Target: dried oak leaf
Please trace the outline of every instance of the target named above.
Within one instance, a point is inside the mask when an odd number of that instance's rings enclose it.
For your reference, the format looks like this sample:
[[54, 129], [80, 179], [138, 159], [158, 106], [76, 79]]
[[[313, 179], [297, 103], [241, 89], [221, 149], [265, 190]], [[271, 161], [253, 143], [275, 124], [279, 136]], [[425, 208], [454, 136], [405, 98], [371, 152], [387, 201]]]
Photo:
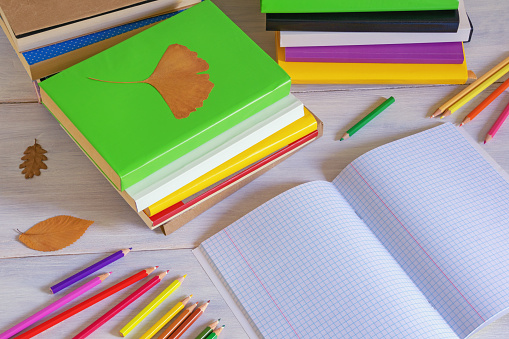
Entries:
[[61, 249], [70, 245], [80, 238], [88, 228], [94, 221], [86, 220], [70, 216], [60, 215], [45, 220], [38, 223], [25, 232], [20, 234], [19, 240], [28, 247], [40, 251], [55, 251]]
[[89, 79], [112, 83], [146, 83], [151, 85], [158, 91], [165, 101], [176, 118], [179, 119], [186, 118], [199, 107], [203, 106], [203, 101], [207, 99], [214, 85], [209, 79], [209, 74], [197, 74], [209, 70], [209, 64], [204, 60], [198, 57], [196, 52], [191, 51], [185, 46], [178, 44], [172, 44], [166, 50], [152, 74], [145, 80], [133, 82], [122, 82], [108, 81], [91, 78]]
[[19, 169], [23, 168], [22, 174], [25, 174], [26, 179], [32, 178], [34, 175], [39, 176], [41, 173], [40, 169], [47, 169], [46, 165], [43, 161], [49, 159], [43, 154], [48, 152], [42, 148], [40, 144], [39, 145], [35, 139], [34, 145], [28, 147], [24, 152], [25, 155], [20, 159], [25, 161], [19, 165]]

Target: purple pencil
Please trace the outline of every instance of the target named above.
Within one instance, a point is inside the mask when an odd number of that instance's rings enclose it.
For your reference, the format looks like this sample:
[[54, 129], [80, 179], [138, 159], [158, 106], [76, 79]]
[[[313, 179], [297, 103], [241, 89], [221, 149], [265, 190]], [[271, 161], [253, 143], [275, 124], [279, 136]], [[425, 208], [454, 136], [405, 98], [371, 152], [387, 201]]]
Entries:
[[108, 277], [112, 273], [110, 272], [101, 275], [91, 280], [80, 287], [41, 310], [12, 327], [6, 331], [0, 334], [0, 339], [5, 339], [10, 338], [34, 323], [40, 320], [54, 312], [68, 303], [94, 287], [98, 285]]
[[64, 289], [81, 280], [102, 268], [124, 257], [132, 248], [124, 249], [117, 252], [88, 267], [68, 278], [50, 287], [51, 292], [54, 294]]

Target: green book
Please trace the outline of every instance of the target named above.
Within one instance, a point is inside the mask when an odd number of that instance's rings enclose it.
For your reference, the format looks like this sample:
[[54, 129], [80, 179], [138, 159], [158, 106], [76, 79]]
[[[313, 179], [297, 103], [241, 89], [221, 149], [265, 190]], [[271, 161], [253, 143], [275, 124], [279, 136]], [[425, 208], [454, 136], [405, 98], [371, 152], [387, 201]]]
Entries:
[[459, 4], [458, 0], [408, 0], [404, 1], [398, 0], [357, 0], [353, 1], [343, 0], [315, 0], [311, 1], [307, 0], [261, 0], [261, 13], [306, 13], [329, 12], [372, 12], [395, 11], [412, 11], [435, 10], [453, 10], [458, 9]]
[[115, 186], [122, 191], [150, 175], [156, 171], [289, 94], [290, 78], [278, 65], [210, 1], [204, 1], [176, 16], [168, 19], [40, 83], [43, 102]]

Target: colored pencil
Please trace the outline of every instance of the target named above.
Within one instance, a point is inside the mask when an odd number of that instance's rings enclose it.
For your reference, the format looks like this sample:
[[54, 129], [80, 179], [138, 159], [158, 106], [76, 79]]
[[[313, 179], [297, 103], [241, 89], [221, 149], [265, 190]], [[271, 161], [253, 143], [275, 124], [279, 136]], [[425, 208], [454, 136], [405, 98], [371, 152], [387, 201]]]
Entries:
[[185, 279], [186, 275], [182, 276], [184, 277], [179, 278], [174, 281], [162, 292], [130, 321], [123, 327], [120, 331], [121, 336], [126, 336], [130, 332], [147, 316], [155, 309], [169, 296], [180, 286], [184, 279]]
[[132, 276], [95, 295], [88, 299], [48, 320], [20, 335], [15, 338], [22, 339], [30, 338], [54, 326], [63, 321], [112, 295], [133, 284], [146, 277], [158, 267], [154, 267], [143, 270]]
[[74, 335], [73, 339], [79, 339], [86, 338], [110, 320], [116, 315], [155, 286], [167, 275], [168, 271], [166, 271], [154, 277], [139, 288], [111, 309], [104, 314], [91, 324], [75, 336]]
[[509, 87], [509, 78], [492, 93], [484, 100], [473, 110], [466, 116], [460, 125], [460, 127], [474, 119], [477, 115], [496, 99], [499, 95]]
[[197, 306], [198, 302], [197, 302], [187, 308], [176, 318], [173, 321], [163, 333], [161, 333], [157, 339], [165, 339], [169, 337], [177, 328], [194, 310]]
[[346, 140], [358, 131], [378, 115], [393, 103], [395, 102], [395, 98], [391, 96], [391, 97], [387, 99], [380, 105], [362, 119], [345, 133], [340, 140]]
[[32, 315], [6, 331], [0, 334], [0, 339], [6, 339], [11, 337], [20, 332], [29, 326], [38, 321], [46, 317], [71, 301], [75, 299], [99, 284], [107, 278], [112, 272], [109, 272], [92, 279], [83, 285], [59, 299], [53, 303]]
[[212, 333], [207, 336], [206, 339], [214, 339], [218, 338], [218, 337], [224, 328], [226, 326], [224, 325], [220, 327], [215, 329]]
[[509, 70], [509, 63], [501, 69], [476, 87], [448, 108], [440, 117], [441, 118], [447, 117], [453, 113], [484, 90], [507, 73]]
[[169, 337], [169, 339], [176, 339], [180, 338], [199, 317], [203, 314], [210, 302], [210, 300], [207, 301], [207, 302], [203, 304], [192, 312], [177, 328]]
[[451, 106], [460, 99], [486, 80], [505, 66], [509, 64], [509, 57], [508, 57], [494, 67], [467, 87], [452, 98], [440, 106], [429, 118], [433, 118], [442, 114]]
[[195, 339], [206, 339], [206, 338], [209, 334], [213, 332], [214, 329], [218, 324], [220, 320], [221, 319], [219, 319], [214, 322], [210, 324], [205, 328], [203, 330]]
[[486, 142], [490, 141], [495, 135], [506, 119], [509, 115], [509, 103], [504, 109], [497, 119], [494, 124], [490, 129], [486, 136], [484, 143], [486, 144]]
[[72, 285], [90, 275], [95, 272], [119, 259], [123, 258], [126, 254], [130, 252], [131, 248], [128, 249], [120, 250], [111, 255], [88, 267], [66, 279], [50, 287], [50, 289], [54, 294]]
[[193, 296], [191, 295], [179, 302], [175, 305], [161, 318], [148, 330], [138, 339], [150, 339], [176, 315], [184, 308], [191, 298]]

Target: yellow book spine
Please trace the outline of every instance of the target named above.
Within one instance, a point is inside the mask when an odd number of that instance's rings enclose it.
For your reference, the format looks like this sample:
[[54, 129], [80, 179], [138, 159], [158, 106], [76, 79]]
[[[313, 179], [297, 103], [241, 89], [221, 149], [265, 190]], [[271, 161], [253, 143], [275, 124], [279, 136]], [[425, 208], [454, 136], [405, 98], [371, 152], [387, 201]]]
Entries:
[[290, 75], [292, 84], [464, 84], [468, 79], [468, 71], [465, 58], [463, 64], [406, 64], [374, 63], [336, 63], [314, 62], [285, 62], [285, 49], [280, 46], [279, 37], [277, 33], [276, 38], [277, 62]]
[[305, 108], [304, 116], [296, 121], [277, 132], [207, 173], [145, 209], [145, 213], [149, 216], [156, 214], [182, 200], [221, 180], [255, 162], [308, 134], [317, 129], [317, 122], [311, 113]]

